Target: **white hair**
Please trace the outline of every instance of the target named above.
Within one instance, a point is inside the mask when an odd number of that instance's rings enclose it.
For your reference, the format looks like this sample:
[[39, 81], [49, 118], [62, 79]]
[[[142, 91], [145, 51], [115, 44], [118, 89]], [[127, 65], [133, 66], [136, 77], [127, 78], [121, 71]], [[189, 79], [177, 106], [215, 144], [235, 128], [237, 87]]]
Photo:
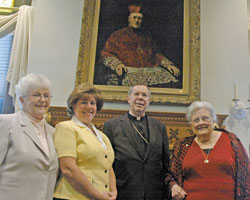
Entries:
[[211, 103], [203, 101], [196, 101], [192, 103], [188, 108], [186, 114], [188, 120], [190, 123], [192, 119], [191, 119], [194, 112], [200, 109], [206, 109], [210, 114], [213, 120], [216, 121], [217, 119], [215, 110]]
[[33, 89], [40, 88], [44, 88], [48, 89], [50, 94], [51, 94], [51, 84], [47, 77], [41, 74], [36, 74], [30, 73], [20, 79], [18, 83], [15, 87], [16, 95], [17, 99], [19, 99], [19, 97], [23, 97], [29, 94], [29, 92], [33, 90]]

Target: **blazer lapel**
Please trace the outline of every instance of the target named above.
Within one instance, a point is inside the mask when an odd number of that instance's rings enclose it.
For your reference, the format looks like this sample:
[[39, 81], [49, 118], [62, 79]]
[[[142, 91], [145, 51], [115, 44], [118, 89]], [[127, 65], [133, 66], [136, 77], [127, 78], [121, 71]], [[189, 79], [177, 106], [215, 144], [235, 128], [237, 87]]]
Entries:
[[36, 133], [32, 128], [33, 126], [28, 117], [23, 111], [19, 111], [21, 112], [18, 112], [18, 119], [20, 123], [22, 131], [23, 132], [31, 139], [34, 143], [43, 153], [47, 157], [46, 153], [45, 153], [41, 143]]
[[56, 153], [53, 140], [53, 130], [54, 132], [53, 128], [50, 127], [47, 123], [46, 121], [45, 123], [45, 131], [47, 135], [47, 139], [49, 148], [49, 158], [50, 162], [53, 160], [54, 156], [55, 152]]
[[126, 113], [121, 120], [121, 127], [124, 134], [127, 138], [132, 146], [136, 151], [140, 157], [140, 158], [144, 159], [143, 156], [144, 155], [141, 155], [140, 151], [137, 144], [136, 143], [136, 139], [134, 133], [134, 132], [130, 123], [128, 116], [128, 114]]

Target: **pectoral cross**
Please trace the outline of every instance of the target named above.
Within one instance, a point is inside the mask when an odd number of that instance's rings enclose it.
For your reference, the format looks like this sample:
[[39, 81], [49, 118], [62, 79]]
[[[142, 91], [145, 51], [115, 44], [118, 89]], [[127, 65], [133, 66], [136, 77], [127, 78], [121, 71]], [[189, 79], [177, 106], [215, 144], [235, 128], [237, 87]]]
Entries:
[[136, 50], [140, 52], [142, 55], [144, 53], [143, 48], [142, 49], [141, 45], [138, 45], [137, 49]]

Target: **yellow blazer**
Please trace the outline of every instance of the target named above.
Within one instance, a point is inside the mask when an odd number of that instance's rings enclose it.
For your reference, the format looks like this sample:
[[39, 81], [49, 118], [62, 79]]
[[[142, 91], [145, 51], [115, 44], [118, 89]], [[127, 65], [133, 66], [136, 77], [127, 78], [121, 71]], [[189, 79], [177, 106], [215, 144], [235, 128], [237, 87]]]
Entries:
[[[54, 139], [55, 144], [57, 153], [59, 158], [68, 156], [76, 158], [77, 165], [81, 170], [88, 178], [95, 188], [100, 192], [109, 191], [109, 170], [111, 169], [114, 158], [114, 153], [110, 142], [106, 135], [101, 132], [102, 138], [107, 147], [105, 150], [95, 135], [85, 127], [82, 127], [71, 120], [57, 124]], [[81, 200], [90, 199], [85, 196], [81, 194], [72, 187], [67, 181], [64, 177], [61, 177], [56, 187], [54, 197], [67, 199], [74, 200]]]
[[49, 150], [49, 157], [47, 156], [37, 135], [27, 115], [22, 111], [17, 112], [19, 113], [4, 115], [0, 115], [0, 199], [7, 200], [36, 200], [34, 199], [52, 200], [58, 169], [58, 161], [53, 142], [53, 134], [54, 128], [45, 123], [45, 131], [47, 135]]

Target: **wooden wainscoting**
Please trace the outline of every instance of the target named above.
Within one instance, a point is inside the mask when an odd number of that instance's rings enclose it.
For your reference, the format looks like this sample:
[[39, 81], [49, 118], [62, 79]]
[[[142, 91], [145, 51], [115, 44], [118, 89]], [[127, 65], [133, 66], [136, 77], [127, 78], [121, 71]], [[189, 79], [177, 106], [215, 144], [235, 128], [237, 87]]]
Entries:
[[[159, 120], [160, 121], [166, 126], [169, 139], [169, 145], [170, 149], [173, 149], [174, 143], [180, 138], [186, 137], [191, 135], [193, 134], [190, 128], [190, 126], [186, 118], [185, 113], [160, 112], [147, 112], [147, 115], [154, 118]], [[113, 110], [105, 109], [97, 113], [95, 118], [94, 118], [93, 122], [95, 125], [99, 130], [103, 130], [103, 126], [105, 121], [112, 118], [117, 117], [124, 114], [127, 110]], [[59, 122], [71, 119], [67, 116], [66, 109], [66, 107], [50, 107], [49, 111], [47, 115], [47, 121], [53, 126], [54, 126]], [[227, 116], [227, 115], [217, 115], [218, 123], [219, 128]]]

